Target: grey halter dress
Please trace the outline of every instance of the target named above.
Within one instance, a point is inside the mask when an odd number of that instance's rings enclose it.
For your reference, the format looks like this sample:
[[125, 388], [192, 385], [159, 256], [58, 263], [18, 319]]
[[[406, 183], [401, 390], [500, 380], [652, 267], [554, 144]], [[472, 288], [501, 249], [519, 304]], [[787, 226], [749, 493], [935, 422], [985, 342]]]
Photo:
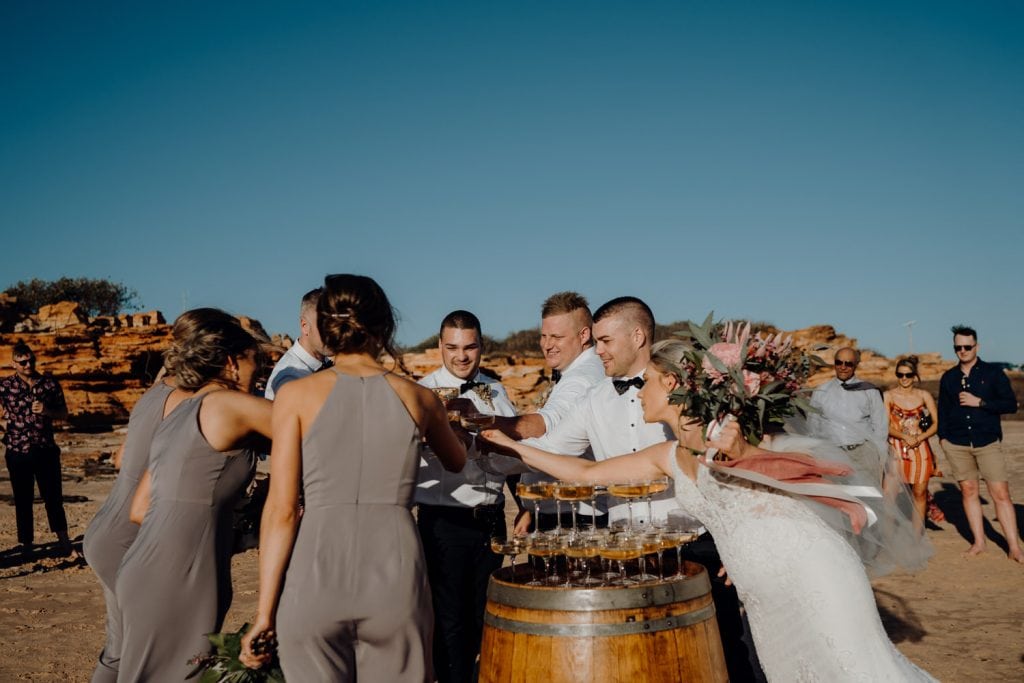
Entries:
[[160, 381], [144, 393], [131, 412], [119, 473], [108, 497], [87, 528], [83, 541], [83, 550], [87, 561], [100, 580], [106, 605], [106, 641], [91, 679], [92, 683], [111, 683], [116, 680], [121, 648], [121, 615], [114, 593], [114, 587], [118, 569], [125, 554], [137, 535], [139, 526], [129, 520], [130, 505], [136, 489], [147, 467], [153, 437], [162, 420], [166, 401], [174, 389]]
[[151, 449], [151, 502], [137, 538], [124, 558], [117, 577], [115, 593], [122, 613], [123, 635], [118, 681], [182, 681], [192, 669], [187, 662], [193, 656], [211, 650], [206, 634], [219, 630], [232, 599], [230, 564], [232, 545], [232, 509], [254, 475], [254, 453], [244, 449], [221, 453], [211, 447], [199, 429], [199, 413], [205, 394], [183, 401], [158, 427]]
[[431, 680], [430, 643], [433, 618], [423, 554], [411, 510], [419, 461], [419, 435], [415, 423], [384, 375], [360, 378], [335, 371], [337, 381], [302, 443], [302, 476], [306, 504], [284, 581], [276, 623], [282, 669], [288, 681], [356, 681], [419, 682]]

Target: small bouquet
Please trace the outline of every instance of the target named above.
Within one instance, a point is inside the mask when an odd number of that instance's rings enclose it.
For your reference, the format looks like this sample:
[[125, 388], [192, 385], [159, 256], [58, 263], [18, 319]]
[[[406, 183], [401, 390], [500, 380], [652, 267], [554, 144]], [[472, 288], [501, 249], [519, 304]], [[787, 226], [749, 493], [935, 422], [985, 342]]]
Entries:
[[683, 413], [706, 424], [709, 432], [729, 414], [736, 419], [746, 440], [757, 446], [770, 425], [782, 426], [786, 419], [798, 413], [805, 416], [812, 409], [803, 385], [814, 369], [825, 364], [821, 359], [792, 348], [792, 338], [781, 334], [751, 335], [751, 326], [731, 322], [715, 325], [710, 313], [702, 325], [690, 322], [688, 331], [675, 333], [691, 344], [678, 365], [682, 382], [671, 394], [670, 402], [683, 405]]
[[[196, 668], [186, 677], [186, 680], [199, 676], [198, 683], [284, 683], [285, 679], [275, 654], [267, 665], [259, 669], [249, 669], [239, 659], [242, 638], [251, 625], [246, 623], [235, 633], [212, 633], [206, 635], [214, 648], [213, 654], [198, 654], [187, 662]], [[257, 654], [270, 653], [277, 649], [273, 638], [258, 637], [252, 641], [253, 651]]]

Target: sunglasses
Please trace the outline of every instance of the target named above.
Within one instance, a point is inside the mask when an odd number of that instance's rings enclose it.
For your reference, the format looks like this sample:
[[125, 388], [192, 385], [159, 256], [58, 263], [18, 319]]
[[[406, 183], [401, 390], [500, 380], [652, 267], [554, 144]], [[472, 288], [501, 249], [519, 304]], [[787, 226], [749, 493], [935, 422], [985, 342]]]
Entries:
[[954, 345], [955, 352], [964, 352], [969, 351], [975, 348], [975, 345]]
[[914, 377], [914, 373], [912, 372], [897, 372], [895, 373], [898, 378], [910, 378]]
[[855, 368], [858, 362], [854, 361], [846, 361], [836, 359], [833, 364], [837, 367], [851, 368]]
[[13, 360], [13, 363], [18, 366], [27, 367], [34, 364], [35, 360], [31, 358], [19, 360]]

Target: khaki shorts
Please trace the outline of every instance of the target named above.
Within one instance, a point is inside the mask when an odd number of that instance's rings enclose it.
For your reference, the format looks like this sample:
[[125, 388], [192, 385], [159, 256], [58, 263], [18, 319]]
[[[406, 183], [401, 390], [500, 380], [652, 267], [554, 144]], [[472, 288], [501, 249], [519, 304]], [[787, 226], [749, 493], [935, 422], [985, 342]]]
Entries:
[[986, 482], [1004, 482], [1008, 481], [1005, 457], [1001, 442], [997, 441], [983, 447], [962, 446], [953, 444], [946, 440], [941, 440], [940, 444], [952, 468], [954, 477], [957, 481], [978, 480], [980, 475]]

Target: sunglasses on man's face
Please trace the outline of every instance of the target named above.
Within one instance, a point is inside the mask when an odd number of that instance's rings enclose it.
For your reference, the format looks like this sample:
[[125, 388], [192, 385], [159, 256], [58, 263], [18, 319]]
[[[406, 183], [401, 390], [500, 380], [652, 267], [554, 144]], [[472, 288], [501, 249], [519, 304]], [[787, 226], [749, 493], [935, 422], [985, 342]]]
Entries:
[[954, 345], [955, 352], [966, 352], [971, 350], [975, 348], [975, 345]]
[[912, 372], [896, 372], [896, 376], [899, 378], [910, 378], [914, 377], [914, 373]]
[[856, 361], [848, 361], [836, 359], [833, 364], [837, 367], [851, 368], [855, 368], [857, 364]]
[[16, 365], [24, 367], [27, 367], [35, 363], [34, 359], [29, 358], [19, 360], [15, 359], [12, 362]]

